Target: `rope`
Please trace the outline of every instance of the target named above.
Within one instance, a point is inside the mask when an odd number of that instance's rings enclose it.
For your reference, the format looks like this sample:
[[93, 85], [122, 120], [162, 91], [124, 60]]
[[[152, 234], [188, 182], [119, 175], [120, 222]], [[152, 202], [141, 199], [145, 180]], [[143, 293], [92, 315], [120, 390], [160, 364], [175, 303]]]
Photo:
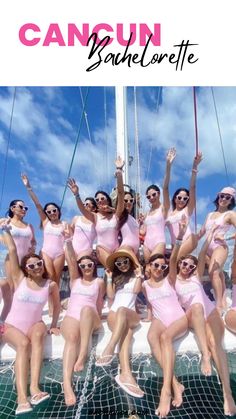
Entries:
[[[90, 130], [88, 119], [88, 116], [86, 112], [85, 113], [85, 109], [84, 111], [84, 115], [87, 128], [89, 139], [91, 144], [92, 142], [92, 140]], [[84, 110], [84, 108], [85, 108], [84, 104], [84, 100], [81, 87], [79, 87], [81, 99], [82, 104]]]
[[[148, 178], [149, 174], [151, 165], [151, 161], [152, 157], [153, 147], [152, 142], [150, 150], [150, 154], [148, 163], [148, 167], [146, 177], [146, 181]], [[161, 95], [162, 87], [159, 87], [157, 98], [156, 111], [157, 112], [158, 112], [160, 104]]]
[[[194, 111], [194, 116], [195, 134], [195, 155], [197, 156], [199, 148], [198, 135], [197, 115], [197, 108], [196, 91], [196, 87], [193, 87], [193, 93]], [[196, 209], [197, 204], [195, 204], [194, 214], [195, 224], [195, 235], [197, 232], [197, 207]]]
[[[106, 180], [108, 185], [110, 177], [110, 175], [109, 177], [110, 171], [108, 152], [108, 143], [107, 126], [107, 102], [106, 91], [106, 87], [104, 87], [104, 129], [105, 135], [106, 153]], [[111, 185], [109, 184], [110, 188], [111, 190]]]
[[221, 148], [223, 159], [225, 171], [226, 180], [228, 185], [230, 185], [230, 182], [227, 168], [225, 156], [223, 144], [221, 132], [218, 115], [215, 98], [213, 89], [211, 86], [211, 89], [213, 100], [216, 117], [219, 134], [220, 140]]
[[10, 121], [9, 128], [8, 137], [7, 146], [4, 163], [2, 180], [2, 184], [0, 200], [0, 208], [1, 210], [4, 190], [5, 184], [6, 174], [7, 168], [8, 156], [10, 141], [12, 128], [12, 124], [14, 111], [15, 102], [16, 94], [16, 88], [15, 86], [14, 90], [12, 106]]
[[[71, 172], [75, 155], [79, 139], [81, 129], [82, 125], [83, 117], [85, 112], [85, 108], [87, 101], [89, 91], [89, 87], [88, 86], [85, 97], [83, 104], [83, 107], [80, 119], [80, 121], [77, 136], [74, 148], [70, 165], [67, 177], [67, 180], [70, 176]], [[60, 208], [62, 208], [66, 192], [67, 186], [67, 184], [66, 183], [64, 190], [61, 203]]]
[[[137, 111], [137, 107], [136, 92], [136, 88], [134, 85], [134, 114], [135, 134], [135, 151], [136, 169], [136, 194], [138, 194], [139, 200], [140, 210], [142, 207], [141, 191], [140, 178], [140, 165], [139, 146], [138, 126]], [[139, 213], [138, 209], [138, 205], [136, 205], [136, 218], [138, 218]]]

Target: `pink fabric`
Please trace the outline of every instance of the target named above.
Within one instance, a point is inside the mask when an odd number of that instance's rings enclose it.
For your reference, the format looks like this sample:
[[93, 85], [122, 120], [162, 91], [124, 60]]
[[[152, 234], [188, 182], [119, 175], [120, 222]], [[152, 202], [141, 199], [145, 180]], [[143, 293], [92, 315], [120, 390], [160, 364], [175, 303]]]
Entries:
[[[166, 222], [166, 224], [169, 230], [171, 238], [171, 242], [173, 246], [179, 233], [179, 224], [181, 220], [183, 215], [184, 215], [189, 219], [187, 208], [183, 208], [182, 210], [174, 212], [169, 213]], [[188, 223], [187, 229], [183, 237], [183, 241], [187, 239], [192, 233], [190, 225]]]
[[151, 252], [158, 244], [162, 243], [165, 243], [166, 239], [165, 238], [165, 219], [163, 215], [162, 209], [161, 205], [154, 213], [150, 214], [147, 215], [145, 219], [144, 224], [146, 227], [146, 233], [144, 243], [144, 244]]
[[44, 234], [42, 252], [43, 252], [47, 255], [53, 260], [54, 260], [58, 257], [64, 254], [64, 224], [62, 223], [61, 222], [58, 226], [54, 225], [49, 221], [45, 224], [44, 230]]
[[224, 242], [215, 240], [215, 236], [221, 234], [219, 235], [224, 235], [231, 227], [231, 225], [225, 223], [224, 219], [226, 215], [230, 211], [227, 211], [223, 213], [218, 217], [213, 219], [211, 216], [215, 213], [210, 213], [207, 218], [206, 221], [205, 225], [206, 231], [208, 231], [212, 228], [213, 224], [215, 224], [219, 226], [219, 227], [215, 232], [212, 240], [208, 248], [207, 255], [211, 256], [213, 251], [218, 247], [224, 245], [222, 246], [227, 246], [227, 244], [225, 240]]
[[66, 315], [74, 318], [79, 321], [80, 319], [80, 313], [82, 309], [87, 306], [92, 307], [97, 313], [97, 307], [96, 305], [98, 297], [99, 291], [99, 285], [98, 278], [92, 281], [91, 285], [84, 285], [79, 277], [78, 279], [74, 280], [72, 288], [67, 311]]
[[77, 254], [87, 250], [91, 250], [93, 247], [93, 243], [95, 239], [96, 235], [95, 227], [93, 223], [89, 222], [84, 222], [82, 218], [83, 217], [78, 217], [76, 221], [72, 243], [74, 249]]
[[149, 303], [151, 304], [153, 316], [158, 319], [167, 327], [171, 325], [174, 322], [185, 316], [185, 314], [182, 308], [179, 303], [177, 295], [173, 287], [169, 284], [168, 278], [164, 278], [161, 286], [155, 287], [150, 286], [148, 280], [144, 281], [144, 285]]
[[130, 246], [133, 250], [136, 255], [139, 249], [139, 225], [135, 218], [133, 217], [129, 214], [126, 223], [122, 226], [121, 230], [122, 238], [121, 246]]
[[115, 214], [109, 219], [105, 217], [98, 213], [97, 216], [97, 221], [95, 227], [97, 235], [97, 246], [100, 246], [105, 248], [112, 252], [118, 248], [119, 247], [118, 236], [118, 220]]
[[48, 300], [49, 292], [49, 287], [50, 281], [48, 280], [43, 287], [38, 290], [33, 290], [27, 286], [27, 279], [24, 277], [16, 290], [15, 290], [11, 307], [10, 311], [6, 319], [5, 323], [13, 326], [21, 331], [26, 335], [31, 327], [36, 323], [42, 321], [42, 316], [43, 308], [45, 304]]
[[33, 236], [32, 230], [29, 224], [24, 228], [21, 228], [16, 226], [12, 223], [10, 223], [11, 229], [11, 234], [15, 243], [17, 249], [17, 253], [19, 261], [20, 264], [22, 259], [25, 255], [27, 255], [29, 251], [31, 247], [31, 243]]

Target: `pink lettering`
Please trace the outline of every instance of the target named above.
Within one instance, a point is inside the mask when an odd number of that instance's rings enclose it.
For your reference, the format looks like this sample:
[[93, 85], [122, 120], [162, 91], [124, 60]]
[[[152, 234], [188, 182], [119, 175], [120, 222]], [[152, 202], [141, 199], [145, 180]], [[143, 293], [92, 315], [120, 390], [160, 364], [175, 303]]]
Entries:
[[62, 35], [61, 31], [58, 24], [50, 24], [43, 43], [43, 46], [48, 46], [52, 43], [58, 43], [59, 46], [66, 46], [65, 42]]
[[40, 38], [35, 37], [32, 39], [28, 39], [26, 36], [26, 32], [28, 31], [39, 32], [40, 34], [40, 28], [35, 24], [31, 23], [27, 23], [21, 27], [19, 31], [19, 38], [21, 43], [26, 46], [33, 46], [37, 45], [40, 40]]

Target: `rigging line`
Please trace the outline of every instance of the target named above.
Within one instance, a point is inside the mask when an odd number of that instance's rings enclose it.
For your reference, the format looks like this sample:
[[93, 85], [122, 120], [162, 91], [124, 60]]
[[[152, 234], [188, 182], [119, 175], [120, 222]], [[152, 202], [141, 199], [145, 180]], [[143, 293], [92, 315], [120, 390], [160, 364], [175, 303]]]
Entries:
[[[137, 164], [136, 169], [136, 182], [135, 180], [136, 191], [137, 197], [138, 195], [140, 209], [142, 209], [141, 187], [140, 180], [140, 165], [139, 146], [138, 126], [137, 109], [136, 91], [136, 87], [134, 85], [134, 113], [135, 133], [135, 159]], [[136, 218], [138, 218], [139, 214], [138, 205], [136, 205]]]
[[[89, 87], [87, 87], [87, 89], [84, 100], [83, 108], [81, 114], [78, 131], [76, 140], [74, 148], [70, 165], [67, 177], [67, 180], [70, 176], [70, 175], [72, 168], [75, 155], [79, 139], [81, 129], [85, 108], [87, 102], [89, 91]], [[67, 184], [66, 183], [64, 190], [61, 203], [60, 208], [62, 208], [66, 192], [67, 186]]]
[[219, 134], [220, 140], [221, 148], [223, 159], [225, 171], [225, 173], [227, 184], [230, 184], [230, 182], [227, 168], [225, 156], [224, 150], [222, 137], [221, 132], [218, 115], [218, 111], [217, 110], [215, 98], [213, 89], [211, 86], [211, 89], [213, 100], [216, 117]]
[[[199, 149], [198, 133], [197, 114], [197, 106], [196, 91], [196, 87], [193, 87], [193, 93], [194, 111], [194, 116], [195, 134], [195, 155], [197, 156]], [[197, 232], [197, 202], [195, 202], [194, 214], [195, 226], [195, 235]], [[195, 195], [196, 193], [196, 185], [195, 187]]]
[[14, 110], [16, 95], [16, 88], [15, 86], [14, 91], [12, 105], [10, 120], [9, 129], [8, 135], [7, 146], [4, 163], [2, 180], [2, 184], [0, 200], [0, 210], [2, 206], [2, 204], [3, 196], [5, 184], [7, 168], [8, 156], [10, 143], [12, 127], [13, 118]]
[[[151, 164], [153, 148], [153, 143], [151, 143], [150, 152], [149, 160], [148, 163], [148, 167], [146, 176], [146, 180], [147, 180], [149, 175]], [[157, 98], [156, 108], [156, 112], [158, 112], [160, 104], [161, 95], [162, 87], [159, 87]]]
[[104, 125], [105, 139], [106, 157], [106, 181], [110, 188], [111, 190], [111, 182], [109, 182], [109, 181], [110, 175], [109, 177], [110, 171], [108, 153], [108, 143], [107, 126], [107, 99], [106, 92], [106, 88], [104, 85]]
[[[86, 112], [85, 111], [84, 109], [84, 115], [87, 128], [89, 139], [91, 144], [92, 142], [92, 141], [90, 129], [88, 120], [88, 116]], [[84, 100], [81, 87], [79, 87], [81, 99], [83, 110], [84, 108]]]

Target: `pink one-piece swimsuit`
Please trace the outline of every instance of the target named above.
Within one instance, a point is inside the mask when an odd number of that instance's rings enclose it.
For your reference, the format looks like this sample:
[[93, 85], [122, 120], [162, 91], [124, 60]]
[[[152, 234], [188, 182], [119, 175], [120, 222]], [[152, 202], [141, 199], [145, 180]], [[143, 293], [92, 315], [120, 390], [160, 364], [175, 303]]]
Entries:
[[66, 311], [66, 316], [70, 316], [79, 321], [80, 319], [80, 315], [82, 308], [88, 306], [92, 308], [97, 312], [97, 307], [96, 305], [98, 297], [99, 291], [99, 282], [98, 278], [94, 279], [90, 285], [84, 285], [80, 278], [73, 280], [73, 285], [71, 290], [71, 294], [69, 300], [67, 312]]
[[210, 257], [212, 255], [213, 251], [217, 248], [221, 246], [227, 247], [227, 245], [226, 241], [218, 241], [213, 237], [219, 234], [220, 235], [224, 235], [231, 227], [231, 225], [224, 222], [224, 219], [226, 215], [229, 211], [227, 211], [223, 213], [219, 216], [220, 217], [214, 218], [211, 217], [213, 213], [212, 212], [208, 214], [205, 225], [206, 231], [209, 231], [213, 225], [214, 224], [218, 225], [219, 227], [215, 232], [208, 248], [207, 253]]
[[[180, 222], [183, 215], [184, 215], [188, 218], [187, 210], [188, 209], [184, 208], [183, 209], [174, 213], [169, 213], [166, 222], [167, 227], [169, 230], [171, 238], [171, 244], [174, 245], [177, 237], [179, 233], [179, 222]], [[192, 233], [190, 225], [188, 224], [186, 231], [183, 237], [183, 241], [185, 241]]]
[[75, 226], [72, 242], [73, 247], [76, 253], [78, 254], [85, 251], [91, 251], [93, 247], [93, 243], [96, 237], [96, 233], [94, 224], [91, 222], [87, 222], [85, 223], [82, 218], [83, 217], [78, 217], [76, 221]]
[[11, 229], [11, 234], [15, 243], [16, 246], [19, 263], [21, 263], [22, 258], [29, 253], [30, 247], [31, 249], [32, 243], [33, 235], [31, 226], [28, 224], [25, 228], [21, 228], [16, 226], [12, 223], [10, 223]]
[[145, 236], [144, 245], [145, 246], [150, 250], [148, 251], [153, 251], [153, 250], [158, 244], [163, 243], [165, 244], [166, 239], [165, 238], [165, 219], [162, 210], [162, 206], [161, 206], [151, 214], [147, 215], [144, 221], [144, 225], [146, 226], [146, 232]]
[[97, 246], [99, 246], [103, 247], [111, 252], [115, 251], [119, 246], [118, 235], [118, 219], [117, 217], [114, 213], [110, 219], [109, 219], [103, 216], [98, 213], [97, 215], [97, 219], [95, 227], [97, 235]]
[[42, 316], [43, 308], [48, 300], [50, 280], [47, 280], [44, 286], [38, 290], [34, 290], [28, 287], [27, 283], [27, 279], [24, 277], [17, 288], [14, 293], [13, 299], [10, 311], [6, 318], [5, 323], [13, 326], [18, 329], [26, 335], [32, 326], [38, 322], [42, 321]]
[[43, 243], [42, 252], [43, 252], [47, 255], [53, 260], [54, 260], [58, 257], [64, 254], [64, 233], [63, 235], [64, 229], [64, 225], [65, 224], [61, 223], [58, 225], [54, 225], [49, 221], [48, 220], [44, 228]]
[[149, 285], [149, 281], [145, 280], [143, 284], [145, 288], [148, 300], [152, 308], [152, 312], [154, 317], [158, 319], [167, 327], [171, 325], [174, 322], [186, 315], [180, 304], [175, 290], [170, 284], [167, 277], [163, 279], [162, 285], [158, 287], [153, 287]]
[[129, 214], [127, 220], [124, 224], [121, 229], [122, 239], [121, 246], [128, 246], [132, 248], [135, 254], [137, 254], [139, 247], [140, 242], [139, 241], [139, 225], [135, 218], [133, 217]]

